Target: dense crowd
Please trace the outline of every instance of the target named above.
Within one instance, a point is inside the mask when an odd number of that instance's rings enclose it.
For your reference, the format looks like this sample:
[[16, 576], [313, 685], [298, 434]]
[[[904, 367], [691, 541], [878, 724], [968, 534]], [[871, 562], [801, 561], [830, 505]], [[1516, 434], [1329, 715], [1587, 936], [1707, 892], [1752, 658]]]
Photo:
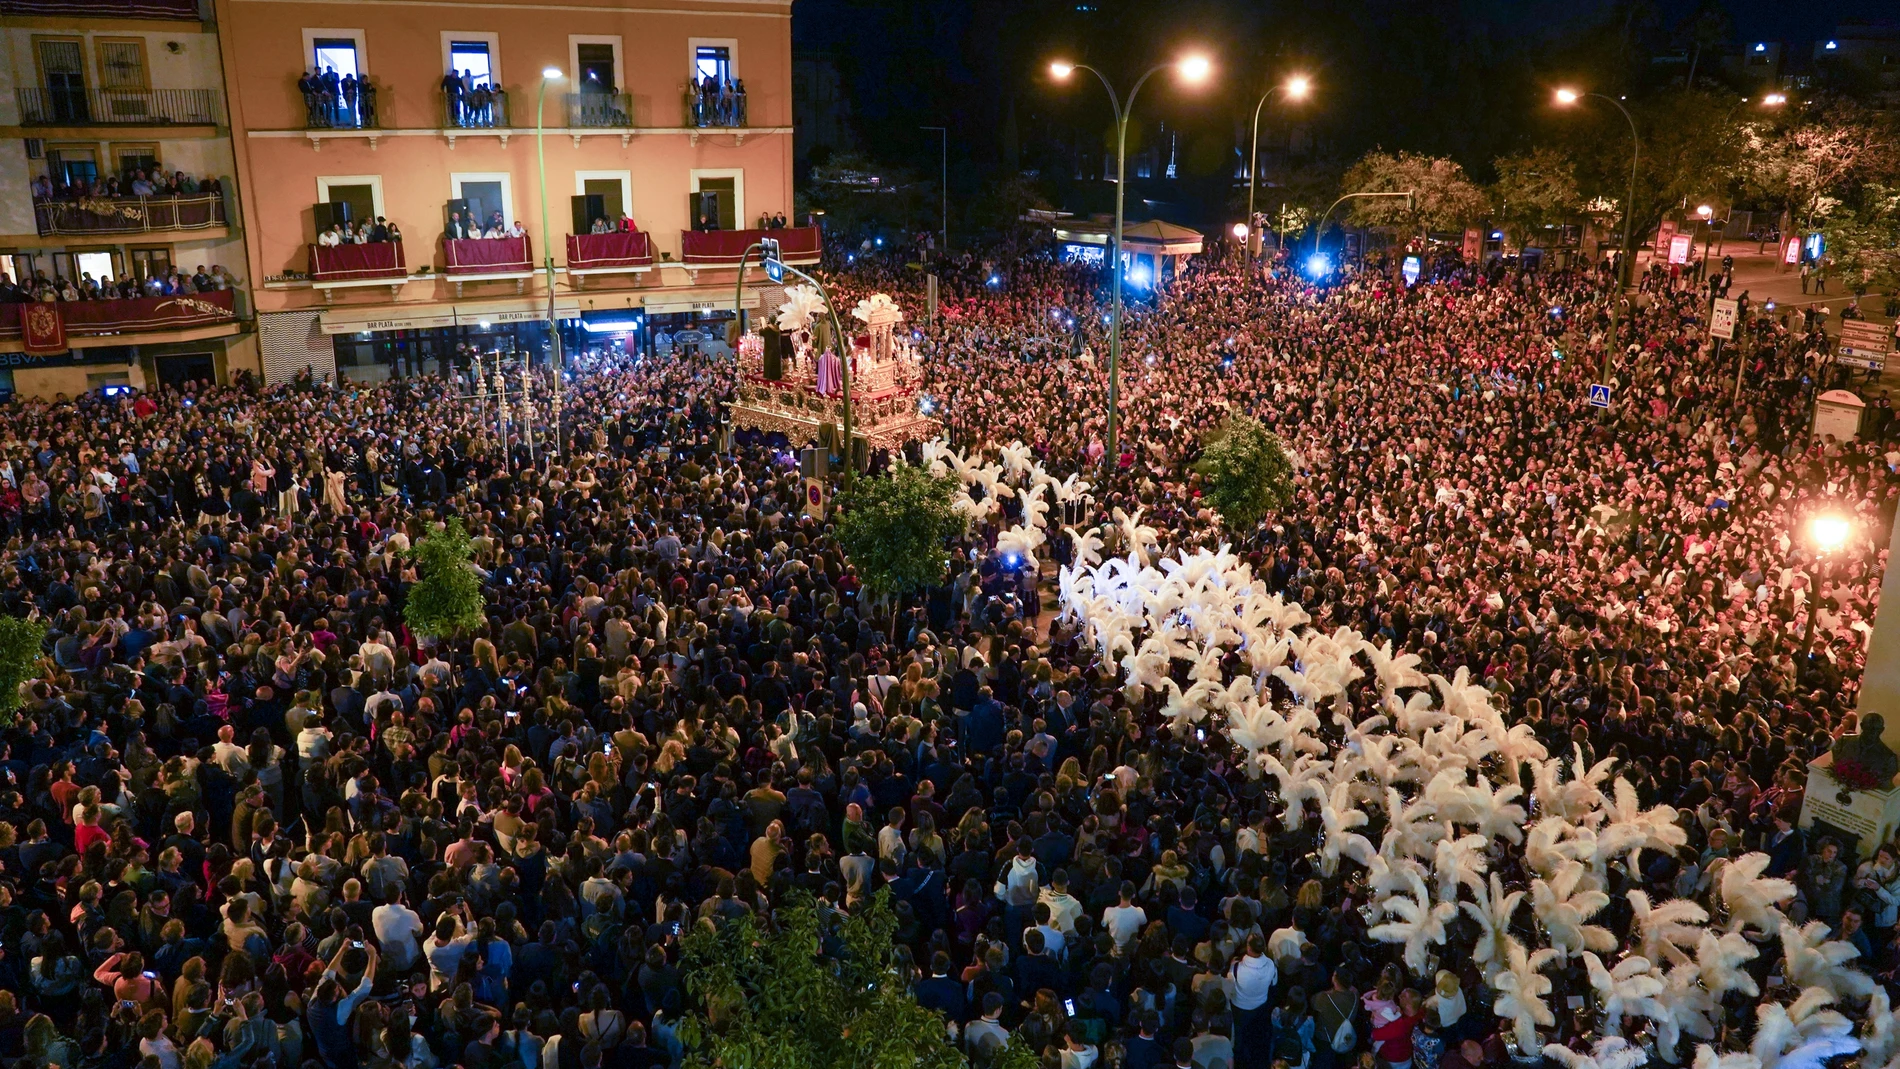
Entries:
[[[46, 666], [0, 746], [0, 1057], [44, 1066], [678, 1067], [680, 1019], [696, 1010], [679, 969], [682, 934], [814, 895], [834, 920], [889, 888], [899, 917], [892, 965], [980, 1064], [1015, 1036], [1053, 1067], [1495, 1069], [1512, 1059], [1457, 920], [1450, 951], [1423, 973], [1368, 938], [1358, 888], [1314, 865], [1315, 821], [1240, 774], [1219, 741], [1171, 732], [1070, 625], [1048, 623], [1037, 584], [990, 553], [1015, 504], [962, 539], [944, 583], [894, 611], [867, 598], [778, 443], [719, 440], [735, 371], [712, 357], [583, 363], [564, 396], [560, 458], [502, 439], [455, 379], [416, 377], [369, 389], [309, 381], [14, 406], [0, 432], [0, 608], [50, 624]], [[1226, 541], [1325, 628], [1346, 625], [1420, 654], [1427, 672], [1468, 670], [1554, 753], [1617, 758], [1644, 801], [1681, 807], [1689, 845], [1642, 855], [1649, 884], [1693, 896], [1719, 860], [1759, 848], [1801, 889], [1791, 913], [1826, 921], [1891, 984], [1900, 877], [1891, 848], [1861, 859], [1795, 830], [1808, 761], [1848, 728], [1895, 505], [1884, 399], [1859, 441], [1814, 440], [1805, 416], [1826, 375], [1825, 337], [1749, 305], [1741, 341], [1719, 359], [1702, 346], [1703, 297], [1658, 286], [1628, 315], [1608, 414], [1583, 401], [1609, 325], [1602, 272], [1448, 269], [1417, 289], [1370, 270], [1322, 288], [1210, 257], [1132, 315], [1124, 342], [1121, 449], [1107, 457], [1100, 280], [1034, 256], [945, 262], [943, 321], [922, 328], [932, 401], [963, 448], [1022, 439], [1051, 471], [1098, 470], [1093, 502], [1066, 519], [1079, 529], [1134, 508], [1179, 546]], [[1262, 530], [1232, 539], [1198, 499], [1199, 438], [1232, 409], [1260, 417], [1298, 456], [1297, 498]], [[426, 643], [403, 626], [414, 541], [447, 515], [469, 525], [491, 620], [478, 634]], [[883, 288], [921, 318], [911, 275], [868, 256], [833, 281], [841, 306]], [[1804, 532], [1822, 510], [1852, 518], [1848, 543], [1821, 557]], [[1586, 1043], [1590, 1021], [1566, 1012], [1550, 1038]], [[1627, 908], [1601, 921], [1628, 937]]]
[[115, 279], [108, 275], [96, 278], [90, 272], [80, 271], [77, 281], [61, 275], [50, 276], [41, 271], [17, 283], [7, 274], [0, 272], [0, 303], [63, 302], [128, 299], [228, 291], [234, 288], [236, 281], [222, 265], [200, 266], [189, 272], [180, 266], [159, 265], [163, 268], [140, 277], [127, 271]]
[[156, 169], [128, 168], [124, 173], [92, 178], [40, 175], [32, 182], [31, 193], [34, 200], [82, 201], [97, 198], [196, 196], [221, 192], [221, 182], [214, 177], [198, 178], [181, 171], [166, 172]]

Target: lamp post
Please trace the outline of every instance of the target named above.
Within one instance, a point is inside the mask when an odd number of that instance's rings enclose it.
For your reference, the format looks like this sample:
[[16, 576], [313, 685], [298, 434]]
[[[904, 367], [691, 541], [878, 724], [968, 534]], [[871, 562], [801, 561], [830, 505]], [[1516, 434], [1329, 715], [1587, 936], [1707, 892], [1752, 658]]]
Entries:
[[[1255, 223], [1255, 198], [1258, 151], [1258, 123], [1264, 105], [1275, 92], [1284, 92], [1289, 100], [1302, 100], [1310, 93], [1311, 82], [1305, 75], [1295, 75], [1282, 85], [1270, 87], [1260, 98], [1253, 113], [1251, 150], [1248, 162], [1248, 199], [1247, 222], [1250, 235], [1258, 236], [1258, 228]], [[1250, 239], [1247, 246], [1249, 258], [1253, 254], [1252, 243]]]
[[[1851, 530], [1850, 522], [1844, 517], [1834, 514], [1821, 514], [1810, 522], [1809, 534], [1818, 552], [1816, 566], [1830, 553], [1840, 548], [1845, 542]], [[1818, 578], [1809, 591], [1807, 618], [1802, 641], [1803, 656], [1810, 656], [1819, 598]]]
[[1057, 81], [1064, 81], [1077, 69], [1087, 70], [1096, 76], [1109, 96], [1117, 126], [1117, 157], [1114, 238], [1110, 251], [1112, 278], [1112, 311], [1108, 370], [1109, 390], [1107, 421], [1107, 460], [1112, 465], [1118, 463], [1119, 454], [1117, 437], [1119, 390], [1119, 365], [1123, 311], [1122, 282], [1123, 277], [1122, 252], [1125, 211], [1125, 168], [1127, 122], [1137, 95], [1148, 79], [1162, 70], [1173, 68], [1184, 82], [1194, 85], [1204, 81], [1211, 75], [1212, 62], [1202, 55], [1191, 55], [1152, 67], [1137, 80], [1124, 103], [1102, 71], [1088, 65], [1054, 61], [1049, 66], [1050, 73]]
[[1416, 190], [1395, 192], [1365, 192], [1345, 194], [1334, 201], [1319, 218], [1315, 224], [1314, 256], [1318, 256], [1325, 221], [1333, 210], [1348, 199], [1365, 199], [1403, 197], [1407, 202], [1407, 210], [1416, 210]]
[[1619, 100], [1603, 94], [1560, 88], [1555, 92], [1556, 104], [1567, 107], [1576, 104], [1585, 96], [1609, 102], [1627, 120], [1632, 138], [1632, 154], [1628, 192], [1624, 208], [1624, 222], [1622, 244], [1623, 253], [1619, 260], [1616, 275], [1616, 290], [1611, 303], [1611, 319], [1610, 332], [1603, 363], [1600, 381], [1607, 385], [1612, 354], [1619, 343], [1618, 306], [1627, 283], [1628, 270], [1635, 253], [1631, 238], [1635, 209], [1636, 181], [1640, 156], [1640, 140], [1634, 120]]
[[[559, 398], [562, 390], [563, 362], [556, 309], [555, 264], [553, 253], [553, 233], [550, 227], [544, 144], [544, 107], [546, 90], [549, 82], [562, 80], [564, 74], [559, 68], [550, 66], [543, 70], [537, 94], [536, 117], [536, 144], [540, 186], [540, 204], [548, 300], [548, 326], [550, 334], [550, 358], [554, 396], [554, 412], [560, 412]], [[560, 455], [562, 448], [562, 432], [557, 422], [555, 429], [555, 454]]]

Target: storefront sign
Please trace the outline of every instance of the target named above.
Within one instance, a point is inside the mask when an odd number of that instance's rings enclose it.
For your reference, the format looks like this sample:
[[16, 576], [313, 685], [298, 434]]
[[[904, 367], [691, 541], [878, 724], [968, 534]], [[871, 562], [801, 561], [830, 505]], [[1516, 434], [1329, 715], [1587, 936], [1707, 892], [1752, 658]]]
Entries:
[[1725, 340], [1733, 340], [1739, 308], [1739, 300], [1726, 298], [1713, 301], [1709, 332], [1711, 336]]

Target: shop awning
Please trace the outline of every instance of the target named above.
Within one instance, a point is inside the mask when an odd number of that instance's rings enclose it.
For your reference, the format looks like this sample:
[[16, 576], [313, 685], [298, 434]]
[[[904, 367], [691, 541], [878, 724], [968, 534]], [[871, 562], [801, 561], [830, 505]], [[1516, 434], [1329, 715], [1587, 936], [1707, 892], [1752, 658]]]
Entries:
[[[397, 330], [427, 329], [452, 326], [541, 321], [548, 319], [546, 300], [513, 299], [503, 300], [421, 304], [327, 310], [322, 314], [321, 327], [324, 334], [337, 334]], [[562, 319], [578, 317], [582, 309], [577, 301], [568, 300], [556, 302], [556, 316]]]

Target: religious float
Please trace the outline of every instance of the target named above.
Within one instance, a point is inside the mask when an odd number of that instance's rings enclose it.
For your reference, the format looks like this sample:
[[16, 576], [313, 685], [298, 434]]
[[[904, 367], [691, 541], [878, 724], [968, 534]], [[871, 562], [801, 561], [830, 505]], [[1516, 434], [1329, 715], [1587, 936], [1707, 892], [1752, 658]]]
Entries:
[[843, 364], [833, 347], [818, 343], [822, 319], [830, 313], [822, 293], [814, 286], [800, 285], [788, 289], [771, 325], [740, 338], [739, 355], [742, 379], [732, 411], [733, 427], [782, 434], [796, 447], [812, 442], [836, 442], [841, 435], [848, 387], [853, 435], [871, 450], [897, 448], [910, 441], [933, 439], [940, 431], [920, 393], [922, 379], [920, 359], [911, 338], [899, 331], [905, 315], [889, 296], [879, 293], [860, 301], [850, 312], [850, 372], [847, 384]]

